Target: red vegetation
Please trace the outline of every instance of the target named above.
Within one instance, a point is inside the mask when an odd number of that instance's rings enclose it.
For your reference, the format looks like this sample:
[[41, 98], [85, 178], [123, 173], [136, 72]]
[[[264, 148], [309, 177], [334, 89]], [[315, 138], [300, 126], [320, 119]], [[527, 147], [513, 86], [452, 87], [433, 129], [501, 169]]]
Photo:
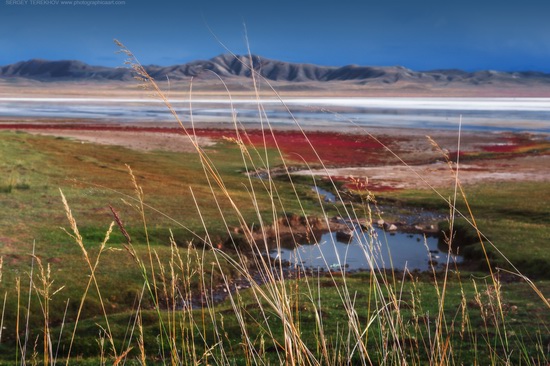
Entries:
[[[504, 156], [522, 156], [534, 152], [546, 154], [550, 151], [550, 142], [544, 141], [534, 141], [529, 136], [523, 135], [516, 135], [505, 137], [501, 143], [480, 146], [478, 151], [461, 151], [460, 156], [468, 159], [475, 158], [501, 158]], [[454, 152], [450, 154], [450, 159], [454, 161], [458, 155]]]
[[521, 153], [529, 151], [537, 148], [548, 149], [550, 144], [542, 142], [536, 142], [530, 139], [529, 136], [521, 135], [517, 135], [515, 136], [511, 136], [504, 138], [505, 143], [490, 145], [482, 146], [481, 149], [486, 152], [495, 153]]
[[[370, 136], [361, 134], [356, 135], [330, 132], [320, 132], [308, 131], [305, 136], [299, 131], [274, 131], [273, 136], [269, 130], [264, 133], [260, 130], [249, 130], [240, 133], [240, 137], [245, 143], [259, 147], [265, 146], [274, 148], [278, 147], [287, 159], [298, 162], [306, 162], [310, 164], [319, 164], [320, 160], [327, 165], [349, 166], [370, 165], [379, 165], [387, 159], [388, 154], [386, 150], [380, 143]], [[35, 124], [19, 123], [5, 123], [0, 125], [0, 129], [25, 130], [75, 130], [92, 131], [94, 130], [184, 134], [183, 130], [179, 128], [170, 128], [112, 125], [75, 124], [71, 125], [58, 123], [54, 124], [39, 123]], [[214, 139], [233, 138], [237, 137], [235, 130], [227, 129], [195, 129], [194, 133], [198, 136], [209, 137]], [[390, 140], [387, 138], [381, 143], [393, 145], [395, 138]]]
[[386, 192], [397, 191], [402, 189], [393, 186], [381, 184], [372, 184], [368, 186], [370, 191], [375, 193]]
[[183, 134], [182, 128], [143, 127], [135, 126], [110, 125], [100, 124], [85, 124], [41, 123], [0, 123], [0, 129], [11, 130], [52, 130], [93, 131], [118, 131], [139, 132], [166, 133], [176, 133]]
[[383, 146], [378, 142], [372, 138], [366, 135], [357, 135], [323, 132], [308, 132], [307, 137], [298, 131], [276, 131], [274, 135], [265, 136], [258, 130], [247, 131], [246, 135], [242, 137], [245, 142], [249, 142], [255, 146], [264, 146], [264, 140], [267, 147], [278, 147], [288, 159], [299, 162], [304, 161], [310, 164], [317, 164], [321, 161], [327, 165], [366, 165], [379, 164], [386, 152]]

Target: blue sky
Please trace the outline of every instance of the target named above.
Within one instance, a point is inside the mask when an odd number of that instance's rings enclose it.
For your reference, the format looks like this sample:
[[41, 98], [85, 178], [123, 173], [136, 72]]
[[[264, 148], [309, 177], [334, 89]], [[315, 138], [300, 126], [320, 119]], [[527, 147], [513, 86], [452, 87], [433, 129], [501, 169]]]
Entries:
[[446, 68], [550, 71], [550, 1], [546, 0], [452, 0], [341, 0], [337, 1], [287, 0], [270, 1], [256, 0], [179, 0], [125, 0], [125, 5], [82, 5], [64, 5], [50, 0], [0, 0], [0, 65], [36, 58], [53, 59], [78, 59], [93, 65], [122, 66], [123, 57], [117, 54], [112, 39], [117, 38], [128, 46], [143, 64], [171, 65], [199, 59], [208, 59], [226, 51], [211, 31], [234, 53], [246, 53], [244, 30], [245, 23], [252, 52], [266, 57], [288, 61], [340, 66], [349, 64], [372, 65], [401, 65], [417, 70], [425, 70]]

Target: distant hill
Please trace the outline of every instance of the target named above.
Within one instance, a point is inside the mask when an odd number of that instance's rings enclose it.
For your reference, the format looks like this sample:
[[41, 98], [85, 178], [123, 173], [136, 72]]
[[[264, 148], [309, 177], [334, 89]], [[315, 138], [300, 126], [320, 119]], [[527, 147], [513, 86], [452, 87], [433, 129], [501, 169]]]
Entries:
[[[394, 84], [399, 82], [427, 84], [448, 84], [457, 83], [473, 85], [507, 83], [526, 85], [534, 83], [550, 85], [550, 74], [538, 72], [508, 72], [486, 71], [468, 72], [460, 70], [450, 70], [414, 71], [400, 66], [384, 67], [349, 65], [341, 67], [334, 67], [305, 64], [291, 63], [269, 59], [259, 56], [235, 56], [224, 54], [208, 60], [201, 60], [179, 65], [167, 66], [145, 66], [146, 70], [157, 80], [169, 78], [173, 80], [184, 80], [192, 77], [200, 79], [213, 79], [217, 75], [223, 78], [250, 78], [251, 68], [255, 70], [263, 77], [269, 80], [291, 82], [320, 82], [343, 81], [359, 84]], [[99, 66], [92, 66], [75, 60], [51, 61], [34, 59], [0, 67], [0, 78], [24, 78], [42, 81], [87, 80], [123, 81], [133, 79], [133, 71], [127, 68], [115, 68]]]

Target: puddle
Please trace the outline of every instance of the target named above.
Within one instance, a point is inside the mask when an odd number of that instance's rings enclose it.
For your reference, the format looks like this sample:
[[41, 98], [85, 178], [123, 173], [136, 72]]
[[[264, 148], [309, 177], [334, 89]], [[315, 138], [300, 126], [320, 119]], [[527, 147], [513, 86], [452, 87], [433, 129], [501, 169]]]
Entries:
[[[426, 271], [431, 269], [430, 260], [437, 269], [443, 267], [447, 261], [447, 249], [438, 245], [438, 239], [434, 237], [425, 237], [421, 234], [395, 233], [386, 232], [376, 227], [372, 236], [358, 229], [354, 230], [349, 242], [341, 235], [334, 233], [326, 233], [321, 236], [317, 244], [304, 244], [297, 247], [275, 249], [270, 253], [273, 258], [279, 257], [293, 265], [322, 270], [341, 270], [345, 267], [346, 271], [365, 270], [372, 268], [404, 270], [403, 269]], [[450, 264], [455, 260], [458, 264], [464, 259], [460, 256], [451, 253]]]

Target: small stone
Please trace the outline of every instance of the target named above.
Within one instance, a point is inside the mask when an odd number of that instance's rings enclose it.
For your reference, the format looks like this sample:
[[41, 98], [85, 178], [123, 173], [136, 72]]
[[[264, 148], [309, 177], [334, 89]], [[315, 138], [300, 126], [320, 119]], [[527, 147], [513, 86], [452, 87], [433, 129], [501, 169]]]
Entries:
[[359, 224], [360, 229], [364, 232], [365, 232], [369, 231], [369, 227], [367, 225], [363, 224]]
[[352, 236], [353, 238], [354, 233], [352, 230], [348, 229], [343, 229], [345, 230], [338, 231], [336, 234], [336, 239], [341, 242], [347, 243], [351, 242]]

